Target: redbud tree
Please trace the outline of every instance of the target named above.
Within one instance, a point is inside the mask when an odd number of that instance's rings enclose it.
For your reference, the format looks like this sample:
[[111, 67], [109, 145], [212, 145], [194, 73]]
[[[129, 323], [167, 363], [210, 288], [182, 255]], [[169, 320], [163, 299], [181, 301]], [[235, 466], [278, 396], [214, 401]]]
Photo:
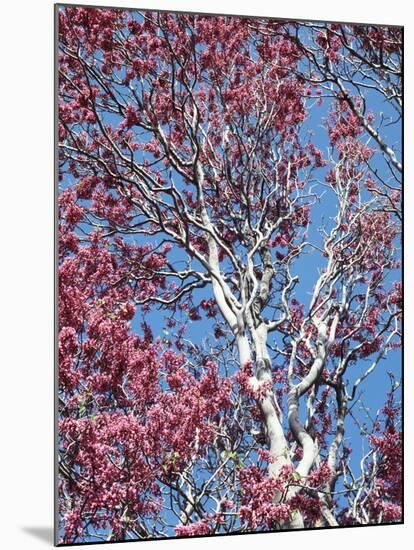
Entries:
[[68, 543], [223, 534], [402, 522], [401, 346], [401, 208], [402, 29], [394, 27], [307, 22], [65, 6], [58, 8], [58, 118], [57, 122], [59, 207], [58, 541]]

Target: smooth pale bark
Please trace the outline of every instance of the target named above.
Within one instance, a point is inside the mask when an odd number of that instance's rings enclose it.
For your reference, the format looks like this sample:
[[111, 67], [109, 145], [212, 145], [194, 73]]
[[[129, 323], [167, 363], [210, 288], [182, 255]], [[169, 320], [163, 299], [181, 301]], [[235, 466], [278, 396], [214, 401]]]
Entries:
[[[198, 162], [195, 171], [201, 208], [201, 215], [204, 226], [207, 230], [205, 234], [209, 250], [209, 264], [214, 295], [219, 309], [235, 336], [241, 366], [252, 360], [252, 343], [254, 348], [256, 371], [255, 375], [250, 381], [254, 390], [259, 388], [263, 383], [270, 382], [273, 387], [271, 360], [267, 348], [268, 327], [263, 322], [256, 328], [250, 310], [253, 306], [253, 300], [249, 299], [246, 307], [239, 309], [236, 304], [237, 302], [220, 271], [218, 248], [214, 235], [214, 229], [205, 206], [203, 196], [203, 186], [204, 176], [201, 166]], [[259, 402], [268, 439], [270, 455], [276, 459], [269, 464], [269, 476], [278, 477], [283, 466], [292, 466], [287, 440], [283, 429], [281, 411], [273, 391], [269, 390]], [[304, 523], [301, 514], [296, 512], [291, 519], [283, 524], [281, 528], [304, 528]], [[261, 287], [260, 300], [266, 299], [271, 277], [270, 269], [268, 269], [267, 280]], [[276, 504], [281, 501], [282, 494], [275, 494], [274, 500]], [[246, 333], [247, 327], [250, 333], [251, 342]], [[248, 293], [241, 292], [246, 297]]]
[[[278, 477], [283, 466], [292, 466], [289, 454], [289, 450], [282, 424], [281, 412], [273, 391], [269, 391], [266, 395], [259, 403], [267, 433], [270, 455], [276, 459], [269, 464], [269, 475], [273, 477]], [[251, 382], [253, 389], [258, 389], [261, 384], [272, 379], [270, 358], [266, 347], [267, 335], [267, 329], [263, 323], [254, 335], [256, 362], [256, 376], [252, 377]], [[242, 365], [251, 360], [251, 352], [248, 338], [243, 334], [236, 338], [239, 353], [240, 363]], [[303, 519], [300, 513], [295, 513], [291, 519], [283, 524], [281, 528], [299, 529], [304, 527]], [[283, 495], [279, 493], [275, 493], [274, 502], [279, 503]]]

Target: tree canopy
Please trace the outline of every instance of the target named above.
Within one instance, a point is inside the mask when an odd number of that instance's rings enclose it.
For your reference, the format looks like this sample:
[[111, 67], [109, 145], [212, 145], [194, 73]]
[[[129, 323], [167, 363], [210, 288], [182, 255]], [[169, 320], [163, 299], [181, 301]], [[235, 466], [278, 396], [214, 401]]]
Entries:
[[59, 535], [62, 543], [153, 538], [399, 522], [402, 514], [401, 399], [401, 204], [402, 30], [396, 27], [310, 22], [65, 6], [59, 8], [58, 61], [59, 265]]

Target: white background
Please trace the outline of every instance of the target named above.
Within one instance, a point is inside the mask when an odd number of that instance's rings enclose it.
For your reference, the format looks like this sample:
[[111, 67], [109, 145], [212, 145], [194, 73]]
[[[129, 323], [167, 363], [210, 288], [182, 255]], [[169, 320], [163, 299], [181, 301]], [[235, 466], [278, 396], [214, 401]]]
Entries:
[[[48, 0], [6, 0], [1, 7], [0, 122], [0, 324], [0, 420], [0, 481], [0, 545], [3, 550], [45, 548], [52, 546], [53, 500], [53, 154], [53, 3]], [[344, 1], [300, 0], [279, 3], [241, 0], [151, 0], [97, 1], [89, 0], [90, 4], [187, 10], [222, 13], [396, 24], [405, 24], [406, 123], [405, 204], [405, 236], [406, 240], [405, 287], [406, 338], [405, 345], [405, 394], [406, 506], [404, 526], [242, 536], [209, 539], [161, 541], [148, 544], [158, 550], [191, 549], [195, 543], [198, 548], [238, 550], [260, 544], [263, 549], [288, 546], [293, 547], [305, 545], [320, 549], [333, 548], [403, 549], [411, 547], [414, 541], [413, 416], [413, 306], [413, 258], [414, 222], [412, 138], [414, 131], [413, 117], [414, 17], [409, 11], [410, 2], [401, 0], [348, 0]]]

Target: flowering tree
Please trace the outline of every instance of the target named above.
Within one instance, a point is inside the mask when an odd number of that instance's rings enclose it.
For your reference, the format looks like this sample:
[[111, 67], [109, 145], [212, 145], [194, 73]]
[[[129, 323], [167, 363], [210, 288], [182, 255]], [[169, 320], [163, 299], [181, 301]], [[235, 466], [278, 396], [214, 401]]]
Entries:
[[59, 217], [59, 540], [65, 543], [401, 522], [402, 490], [399, 360], [401, 303], [400, 261], [401, 201], [401, 28], [129, 11], [67, 6], [59, 9], [58, 65]]

